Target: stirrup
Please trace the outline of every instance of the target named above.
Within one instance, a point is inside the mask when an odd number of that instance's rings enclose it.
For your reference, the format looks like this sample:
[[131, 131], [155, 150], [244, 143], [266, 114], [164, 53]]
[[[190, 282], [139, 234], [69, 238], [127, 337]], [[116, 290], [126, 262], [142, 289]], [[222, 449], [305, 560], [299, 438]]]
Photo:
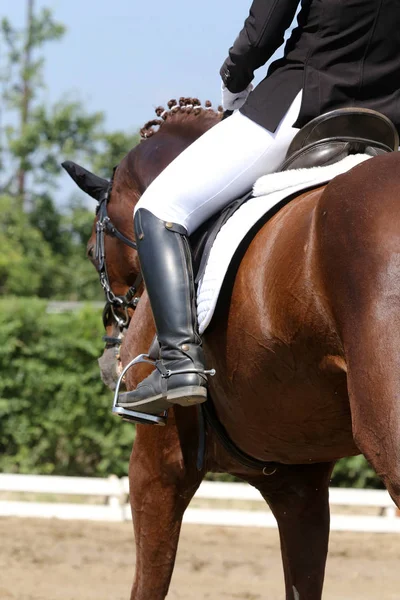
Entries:
[[198, 373], [200, 374], [214, 376], [216, 372], [215, 369], [208, 370], [192, 369], [188, 369], [172, 371], [166, 369], [160, 360], [152, 360], [148, 354], [141, 354], [132, 360], [122, 371], [116, 385], [113, 403], [112, 412], [122, 417], [123, 420], [137, 422], [143, 424], [153, 424], [163, 426], [166, 424], [167, 416], [167, 410], [164, 411], [162, 415], [154, 415], [136, 411], [118, 406], [119, 392], [123, 378], [129, 369], [136, 364], [143, 363], [150, 364], [160, 372], [162, 378], [166, 379], [175, 374], [188, 373]]
[[141, 354], [135, 358], [123, 369], [116, 385], [112, 409], [113, 414], [117, 414], [124, 420], [130, 422], [136, 422], [142, 424], [150, 424], [162, 426], [165, 426], [167, 418], [167, 411], [165, 410], [162, 415], [154, 415], [135, 411], [118, 406], [119, 391], [124, 376], [129, 369], [136, 364], [143, 363], [147, 363], [156, 366], [154, 361], [150, 358], [148, 354]]

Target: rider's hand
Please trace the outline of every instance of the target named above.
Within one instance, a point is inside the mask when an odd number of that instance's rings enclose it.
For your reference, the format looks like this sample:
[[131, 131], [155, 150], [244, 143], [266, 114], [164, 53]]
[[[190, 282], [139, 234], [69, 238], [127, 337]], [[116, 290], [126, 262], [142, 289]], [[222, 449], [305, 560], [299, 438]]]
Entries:
[[226, 110], [233, 111], [239, 109], [243, 106], [246, 101], [248, 96], [253, 89], [253, 85], [250, 83], [246, 89], [241, 92], [237, 93], [231, 93], [228, 89], [223, 82], [221, 87], [222, 93], [222, 105], [225, 112]]

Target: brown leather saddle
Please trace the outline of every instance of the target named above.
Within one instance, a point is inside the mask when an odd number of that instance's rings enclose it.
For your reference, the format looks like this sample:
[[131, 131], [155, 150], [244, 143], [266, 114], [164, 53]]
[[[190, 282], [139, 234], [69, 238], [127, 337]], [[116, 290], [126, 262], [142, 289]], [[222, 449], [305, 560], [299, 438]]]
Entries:
[[397, 151], [399, 146], [399, 135], [394, 125], [388, 118], [376, 111], [360, 108], [351, 107], [331, 111], [312, 120], [297, 133], [289, 148], [284, 162], [279, 170], [284, 171], [291, 169], [308, 168], [318, 166], [325, 166], [335, 163], [349, 155], [361, 153], [375, 156], [389, 152]]

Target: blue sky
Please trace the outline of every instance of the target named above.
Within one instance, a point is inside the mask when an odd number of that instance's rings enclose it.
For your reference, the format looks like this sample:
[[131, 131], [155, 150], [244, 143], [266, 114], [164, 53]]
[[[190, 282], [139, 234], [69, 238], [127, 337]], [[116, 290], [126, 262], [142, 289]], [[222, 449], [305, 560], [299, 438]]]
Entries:
[[[104, 110], [108, 129], [135, 130], [153, 116], [153, 108], [168, 101], [171, 97], [195, 95], [203, 100], [209, 99], [217, 105], [220, 100], [220, 86], [219, 69], [248, 12], [250, 3], [227, 0], [199, 0], [195, 2], [150, 0], [146, 2], [137, 0], [36, 0], [36, 7], [47, 6], [53, 9], [56, 18], [67, 26], [67, 32], [62, 41], [45, 45], [47, 96], [52, 102], [65, 95], [82, 100], [89, 110]], [[0, 17], [6, 16], [15, 24], [23, 26], [25, 18], [26, 0], [1, 0]], [[266, 72], [262, 68], [259, 78]]]

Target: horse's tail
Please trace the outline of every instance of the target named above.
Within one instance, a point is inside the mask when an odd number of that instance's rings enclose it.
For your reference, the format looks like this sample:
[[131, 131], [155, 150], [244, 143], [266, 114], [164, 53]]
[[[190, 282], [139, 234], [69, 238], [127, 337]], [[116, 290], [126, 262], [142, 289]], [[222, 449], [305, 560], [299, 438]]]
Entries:
[[316, 232], [319, 263], [328, 306], [342, 342], [347, 369], [347, 380], [354, 438], [357, 445], [381, 477], [396, 503], [400, 505], [400, 203], [400, 153], [376, 158], [335, 179], [325, 190], [318, 207]]

